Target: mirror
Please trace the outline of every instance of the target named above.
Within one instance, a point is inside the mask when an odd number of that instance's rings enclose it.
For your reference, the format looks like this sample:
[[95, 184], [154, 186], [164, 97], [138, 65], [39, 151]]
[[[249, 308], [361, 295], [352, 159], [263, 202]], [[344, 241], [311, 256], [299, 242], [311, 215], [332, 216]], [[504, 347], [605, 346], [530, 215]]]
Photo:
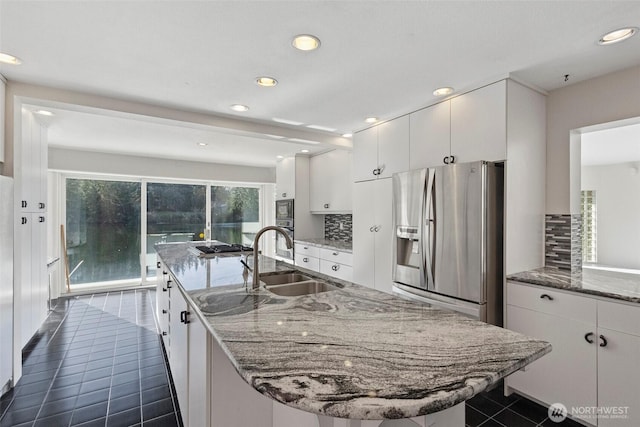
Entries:
[[580, 130], [580, 210], [583, 222], [582, 248], [583, 252], [583, 268], [593, 268], [615, 270], [636, 270], [640, 274], [640, 119], [631, 124], [627, 120], [622, 123], [618, 122], [600, 125]]

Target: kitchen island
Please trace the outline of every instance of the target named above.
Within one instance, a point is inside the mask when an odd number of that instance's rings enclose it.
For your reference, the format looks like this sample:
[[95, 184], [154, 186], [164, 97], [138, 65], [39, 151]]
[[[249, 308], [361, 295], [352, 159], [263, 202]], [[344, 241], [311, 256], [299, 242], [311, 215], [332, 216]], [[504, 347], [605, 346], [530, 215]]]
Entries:
[[[254, 390], [307, 416], [316, 413], [315, 425], [379, 425], [380, 421], [345, 424], [349, 420], [373, 420], [414, 418], [418, 425], [429, 425], [441, 415], [453, 411], [434, 425], [464, 425], [464, 401], [549, 352], [551, 348], [548, 343], [446, 311], [308, 271], [304, 273], [331, 283], [336, 289], [315, 294], [290, 297], [279, 296], [263, 288], [255, 291], [246, 286], [240, 256], [200, 257], [188, 249], [193, 243], [156, 245], [160, 259], [190, 307], [189, 311], [200, 320], [235, 372]], [[290, 270], [292, 266], [261, 256], [261, 273], [266, 274]], [[264, 416], [262, 425], [284, 426], [282, 422], [275, 423], [277, 407]], [[216, 269], [221, 276], [243, 278], [231, 283], [215, 283], [211, 276]], [[247, 412], [256, 408], [248, 403], [253, 397], [247, 396], [243, 398]], [[215, 359], [212, 378], [230, 378], [228, 373], [216, 375]], [[244, 416], [243, 411], [236, 411], [237, 416]], [[433, 413], [434, 419], [424, 418]], [[249, 425], [239, 421], [237, 425]]]

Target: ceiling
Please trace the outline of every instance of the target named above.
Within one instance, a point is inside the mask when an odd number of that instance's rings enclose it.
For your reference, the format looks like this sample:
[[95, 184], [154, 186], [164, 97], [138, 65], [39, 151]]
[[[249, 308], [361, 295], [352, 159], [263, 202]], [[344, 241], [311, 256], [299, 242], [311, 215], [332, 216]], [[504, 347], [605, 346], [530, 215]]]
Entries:
[[635, 124], [583, 133], [580, 140], [581, 148], [581, 164], [584, 166], [607, 165], [612, 164], [640, 162], [640, 124]]
[[[230, 117], [308, 132], [308, 124], [336, 129], [323, 134], [332, 136], [365, 128], [364, 118], [369, 116], [390, 119], [438, 101], [431, 93], [436, 87], [453, 86], [457, 92], [510, 75], [547, 91], [640, 63], [640, 36], [612, 46], [600, 46], [595, 42], [608, 31], [625, 26], [640, 26], [640, 1], [242, 1], [53, 1], [0, 0], [0, 50], [22, 58], [22, 66], [0, 65], [0, 71], [7, 79], [200, 113]], [[214, 128], [188, 126], [148, 121], [125, 123], [120, 120], [138, 120], [134, 117], [101, 117], [100, 112], [70, 111], [52, 119], [51, 145], [109, 152], [136, 152], [160, 156], [263, 166], [274, 165], [276, 154], [292, 154], [308, 145], [258, 135], [237, 135]], [[311, 33], [321, 38], [321, 48], [312, 52], [300, 52], [290, 47], [293, 35]], [[257, 86], [254, 78], [264, 75], [275, 77], [280, 83], [271, 89]], [[250, 106], [248, 113], [234, 113], [228, 106], [238, 103]], [[276, 123], [273, 118], [299, 122], [298, 127]], [[195, 144], [202, 139], [210, 141], [205, 150]], [[327, 144], [313, 146], [313, 150], [327, 150]]]

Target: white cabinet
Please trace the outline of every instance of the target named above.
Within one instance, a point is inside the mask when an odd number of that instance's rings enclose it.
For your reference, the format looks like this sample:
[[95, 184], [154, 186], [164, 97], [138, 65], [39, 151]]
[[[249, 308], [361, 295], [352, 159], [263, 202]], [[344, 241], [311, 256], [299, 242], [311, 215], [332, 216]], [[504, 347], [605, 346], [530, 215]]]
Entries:
[[352, 166], [351, 154], [349, 151], [336, 149], [310, 158], [309, 170], [310, 176], [310, 211], [314, 213], [346, 213], [351, 212], [352, 208], [351, 194], [352, 172], [351, 174]]
[[185, 427], [190, 425], [188, 413], [188, 401], [189, 397], [188, 390], [188, 347], [189, 343], [187, 326], [184, 322], [185, 313], [188, 311], [186, 302], [177, 287], [173, 286], [169, 291], [169, 341], [169, 363], [179, 405], [182, 411], [182, 416]]
[[[14, 219], [13, 210], [13, 179], [0, 175], [0, 199], [2, 203], [0, 207], [0, 350], [0, 393], [4, 392], [4, 387], [12, 377], [14, 356], [21, 353], [18, 351], [12, 351], [14, 329], [13, 272], [13, 261]], [[17, 364], [21, 363], [21, 356]]]
[[352, 269], [352, 253], [333, 248], [324, 247], [320, 247], [302, 242], [295, 242], [295, 265], [333, 277], [343, 280], [352, 281], [353, 276]]
[[443, 165], [443, 158], [451, 155], [450, 132], [450, 101], [446, 101], [423, 109], [410, 114], [410, 169], [425, 168]]
[[353, 282], [386, 292], [391, 293], [392, 283], [392, 179], [382, 179], [375, 181], [367, 181], [354, 184], [353, 235]]
[[638, 388], [640, 377], [637, 366], [640, 355], [640, 306], [613, 302], [511, 282], [507, 286], [507, 325], [509, 329], [550, 342], [552, 346], [551, 352], [520, 371], [509, 376], [506, 381], [507, 386], [549, 404], [560, 402], [568, 408], [599, 408], [603, 410], [613, 410], [625, 412], [623, 418], [597, 417], [588, 412], [570, 414], [591, 424], [601, 426], [637, 426], [640, 422], [640, 414], [634, 414], [634, 409], [640, 407], [640, 394]]
[[280, 160], [276, 163], [276, 200], [287, 199], [291, 199], [295, 198], [296, 167], [296, 157], [288, 157]]
[[403, 116], [362, 131], [355, 134], [353, 146], [353, 178], [355, 182], [391, 177], [393, 173], [409, 170], [409, 116]]
[[21, 141], [15, 152], [15, 164], [14, 173], [16, 189], [15, 201], [19, 204], [19, 209], [23, 212], [46, 212], [47, 192], [47, 170], [48, 166], [47, 151], [47, 129], [36, 115], [30, 111], [24, 109], [22, 113]]
[[451, 153], [457, 163], [469, 162], [478, 160], [499, 161], [506, 159], [507, 111], [507, 81], [503, 80], [498, 82], [472, 91], [451, 99]]
[[156, 278], [156, 313], [159, 331], [164, 343], [165, 348], [168, 353], [169, 349], [169, 343], [168, 339], [169, 325], [169, 289], [166, 284], [172, 287], [173, 283], [165, 266], [161, 261], [157, 261]]

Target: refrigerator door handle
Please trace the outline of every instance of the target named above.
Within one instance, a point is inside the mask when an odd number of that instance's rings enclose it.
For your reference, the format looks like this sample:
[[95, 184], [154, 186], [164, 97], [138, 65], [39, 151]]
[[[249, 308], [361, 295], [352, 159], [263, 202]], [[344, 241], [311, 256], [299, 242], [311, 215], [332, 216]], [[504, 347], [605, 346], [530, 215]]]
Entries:
[[433, 195], [435, 175], [435, 171], [432, 169], [428, 169], [427, 174], [428, 174], [427, 181], [426, 193], [424, 211], [424, 215], [425, 221], [424, 225], [423, 252], [425, 268], [426, 284], [426, 289], [432, 289], [434, 286], [434, 266], [433, 247], [435, 240], [433, 234], [435, 219], [431, 214], [435, 215], [435, 209], [432, 209], [434, 201]]

